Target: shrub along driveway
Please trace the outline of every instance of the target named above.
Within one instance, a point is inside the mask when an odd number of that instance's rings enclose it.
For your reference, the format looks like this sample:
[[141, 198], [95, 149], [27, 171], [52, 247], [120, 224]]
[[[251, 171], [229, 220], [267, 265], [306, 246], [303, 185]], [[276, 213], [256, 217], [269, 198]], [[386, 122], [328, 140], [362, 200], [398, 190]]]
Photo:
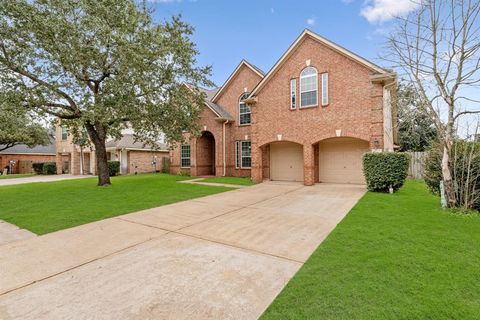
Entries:
[[264, 183], [259, 185], [133, 213], [88, 224], [0, 247], [0, 318], [43, 319], [91, 319], [97, 317], [120, 319], [255, 319], [260, 315], [313, 251], [365, 192], [362, 186], [319, 185], [308, 187], [293, 183]]

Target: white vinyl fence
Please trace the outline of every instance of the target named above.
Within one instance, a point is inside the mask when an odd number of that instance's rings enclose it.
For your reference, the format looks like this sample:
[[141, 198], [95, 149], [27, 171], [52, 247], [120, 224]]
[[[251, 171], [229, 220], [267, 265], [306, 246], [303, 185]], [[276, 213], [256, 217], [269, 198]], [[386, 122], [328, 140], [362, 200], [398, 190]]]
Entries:
[[425, 161], [426, 153], [424, 152], [407, 152], [410, 156], [410, 163], [408, 172], [408, 176], [411, 178], [418, 179], [423, 179], [424, 175], [425, 165]]

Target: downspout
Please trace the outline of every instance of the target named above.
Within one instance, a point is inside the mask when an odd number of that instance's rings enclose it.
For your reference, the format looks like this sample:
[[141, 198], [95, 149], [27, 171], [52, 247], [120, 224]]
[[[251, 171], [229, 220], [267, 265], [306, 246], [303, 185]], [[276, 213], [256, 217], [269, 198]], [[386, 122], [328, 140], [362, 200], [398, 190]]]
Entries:
[[226, 176], [226, 140], [225, 142], [226, 134], [226, 124], [229, 123], [229, 120], [225, 120], [227, 121], [223, 122], [223, 175], [221, 176]]
[[[392, 104], [392, 100], [391, 93], [389, 89], [397, 83], [395, 80], [391, 83], [383, 85], [383, 102], [384, 106], [383, 107], [384, 117], [384, 146], [383, 151], [394, 151], [393, 130], [394, 130], [393, 125]], [[389, 145], [385, 145], [387, 143]]]

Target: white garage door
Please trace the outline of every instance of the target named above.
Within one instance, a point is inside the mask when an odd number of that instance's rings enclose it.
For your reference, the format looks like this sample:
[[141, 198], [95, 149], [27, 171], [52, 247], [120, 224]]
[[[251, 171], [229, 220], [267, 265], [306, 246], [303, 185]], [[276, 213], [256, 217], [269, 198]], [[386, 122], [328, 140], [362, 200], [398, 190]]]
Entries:
[[334, 138], [321, 142], [319, 148], [319, 178], [320, 182], [342, 183], [363, 184], [365, 183], [362, 167], [362, 157], [364, 153], [369, 151], [369, 147], [368, 142], [362, 140], [349, 138]]
[[278, 142], [270, 144], [270, 176], [271, 180], [290, 181], [303, 181], [303, 147], [298, 144], [287, 142]]

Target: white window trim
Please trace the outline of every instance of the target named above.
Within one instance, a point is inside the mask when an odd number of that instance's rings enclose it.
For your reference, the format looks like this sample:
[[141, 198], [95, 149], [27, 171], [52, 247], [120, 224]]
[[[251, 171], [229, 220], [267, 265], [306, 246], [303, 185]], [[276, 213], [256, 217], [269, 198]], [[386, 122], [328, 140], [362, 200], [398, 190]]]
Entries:
[[[327, 106], [329, 103], [329, 76], [327, 72], [321, 74], [322, 88], [322, 106]], [[325, 84], [326, 82], [326, 87], [324, 86]]]
[[[291, 80], [290, 78], [290, 109], [292, 110], [296, 110], [297, 108], [298, 103], [297, 94], [297, 83], [296, 78], [292, 78]], [[293, 105], [293, 98], [295, 95], [295, 105]]]
[[[251, 113], [252, 115], [251, 109], [244, 100], [249, 96], [249, 94], [248, 92], [244, 92], [240, 97], [238, 104], [239, 118], [238, 120], [239, 126], [246, 126], [251, 125]], [[250, 122], [241, 124], [241, 116], [248, 114], [250, 115]], [[248, 107], [249, 111], [245, 113], [241, 113], [241, 104], [243, 104]]]
[[[301, 109], [306, 108], [317, 107], [319, 102], [318, 99], [318, 73], [317, 69], [311, 66], [307, 67], [308, 68], [312, 68], [317, 72], [314, 74], [303, 76], [302, 75], [303, 72], [306, 68], [302, 70], [300, 74], [299, 91], [300, 103], [299, 108]], [[315, 104], [308, 105], [302, 106], [302, 93], [311, 92], [316, 90], [316, 99], [317, 103]], [[317, 78], [315, 83], [316, 87], [315, 90], [303, 91], [302, 90], [302, 80], [306, 78], [313, 77], [315, 76]]]
[[245, 142], [250, 142], [251, 144], [251, 140], [237, 140], [239, 141], [235, 141], [235, 168], [238, 169], [251, 169], [251, 166], [247, 167], [244, 167], [243, 164], [243, 158], [252, 158], [251, 153], [249, 157], [245, 156], [246, 157], [243, 156], [242, 147], [242, 143]]
[[[188, 144], [182, 144], [180, 148], [180, 168], [190, 168], [191, 166], [191, 146]], [[189, 153], [189, 157], [188, 157], [190, 164], [189, 166], [183, 166], [183, 159], [187, 159], [187, 157], [184, 157], [182, 151], [182, 147], [184, 147], [185, 146], [189, 146], [190, 151]]]
[[[240, 168], [239, 163], [239, 147], [240, 141], [235, 141], [235, 168], [238, 169]], [[241, 166], [241, 163], [240, 164]]]

